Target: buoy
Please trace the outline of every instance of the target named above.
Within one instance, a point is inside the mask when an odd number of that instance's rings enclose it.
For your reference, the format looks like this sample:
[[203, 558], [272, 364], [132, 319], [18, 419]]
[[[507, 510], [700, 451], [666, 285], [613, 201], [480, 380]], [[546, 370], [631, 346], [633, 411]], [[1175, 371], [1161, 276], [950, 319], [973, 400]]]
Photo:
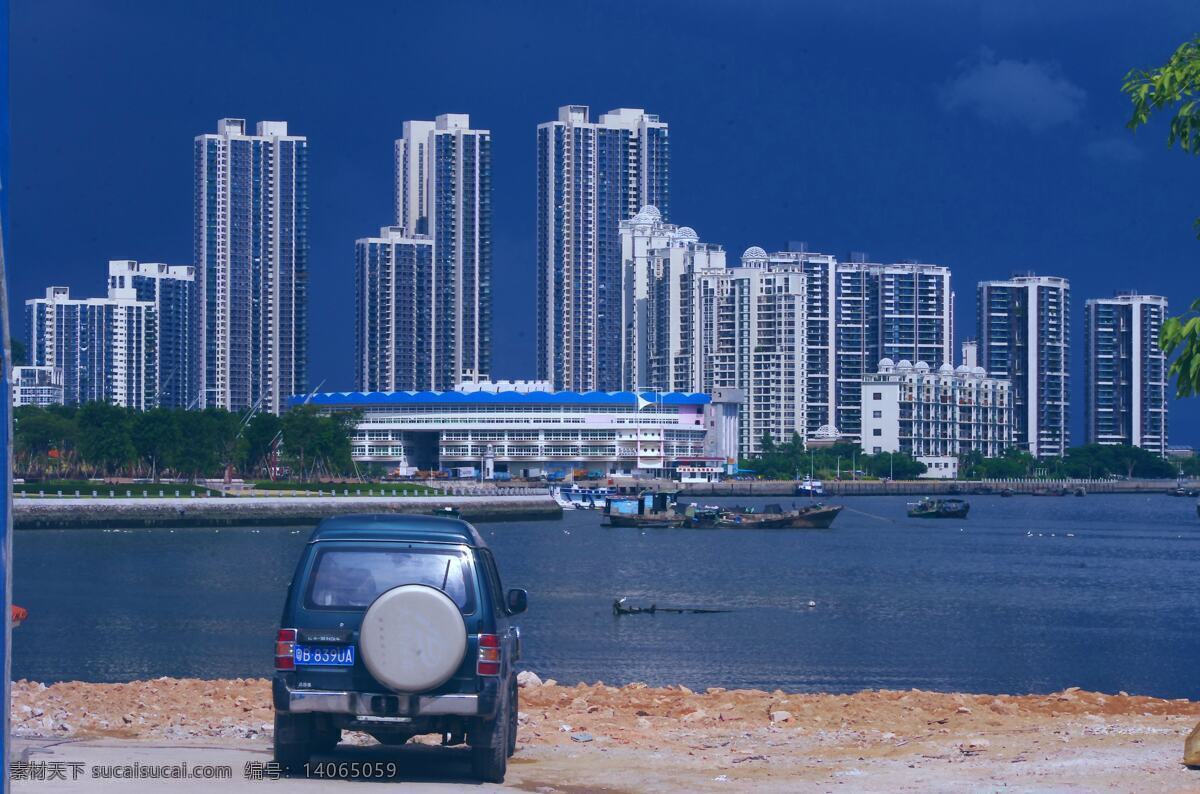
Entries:
[[816, 605], [817, 605], [815, 601], [810, 600], [807, 605], [811, 608], [816, 607]]

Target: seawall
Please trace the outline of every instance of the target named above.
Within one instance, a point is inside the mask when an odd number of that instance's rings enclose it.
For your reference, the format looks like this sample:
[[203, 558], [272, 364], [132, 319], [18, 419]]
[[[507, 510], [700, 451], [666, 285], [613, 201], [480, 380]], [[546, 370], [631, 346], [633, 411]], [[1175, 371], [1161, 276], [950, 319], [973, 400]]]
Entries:
[[14, 500], [14, 526], [18, 529], [57, 528], [116, 528], [214, 526], [314, 525], [326, 517], [355, 513], [427, 514], [432, 510], [449, 505], [457, 508], [464, 519], [477, 522], [549, 520], [562, 518], [562, 510], [547, 494], [536, 495], [403, 497], [339, 496], [315, 497], [162, 498], [22, 498]]

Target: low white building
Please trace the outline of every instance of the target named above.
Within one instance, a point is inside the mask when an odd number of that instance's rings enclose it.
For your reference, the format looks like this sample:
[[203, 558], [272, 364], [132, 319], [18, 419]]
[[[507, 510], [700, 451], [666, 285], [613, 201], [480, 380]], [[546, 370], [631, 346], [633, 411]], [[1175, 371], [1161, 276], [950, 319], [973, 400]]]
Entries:
[[63, 370], [53, 366], [18, 366], [13, 368], [12, 380], [13, 386], [13, 406], [35, 405], [37, 406], [60, 405], [65, 402]]
[[672, 392], [552, 392], [530, 388], [530, 384], [514, 382], [511, 389], [480, 388], [502, 384], [470, 384], [457, 391], [341, 392], [294, 397], [292, 405], [306, 403], [330, 412], [358, 410], [362, 417], [352, 437], [352, 456], [356, 461], [385, 463], [404, 472], [440, 470], [449, 472], [474, 467], [488, 476], [507, 474], [512, 477], [565, 476], [579, 470], [604, 476], [676, 476], [681, 466], [694, 467], [698, 461], [720, 461], [728, 472], [737, 465], [739, 391], [727, 388], [711, 394]]
[[861, 400], [862, 412], [862, 446], [869, 453], [900, 452], [913, 456], [930, 467], [929, 476], [956, 477], [958, 467], [945, 465], [949, 459], [980, 451], [986, 458], [1000, 456], [1012, 444], [1012, 395], [1009, 381], [990, 377], [979, 367], [943, 365], [935, 371], [924, 362], [894, 361], [886, 358], [879, 362], [878, 373], [864, 375]]

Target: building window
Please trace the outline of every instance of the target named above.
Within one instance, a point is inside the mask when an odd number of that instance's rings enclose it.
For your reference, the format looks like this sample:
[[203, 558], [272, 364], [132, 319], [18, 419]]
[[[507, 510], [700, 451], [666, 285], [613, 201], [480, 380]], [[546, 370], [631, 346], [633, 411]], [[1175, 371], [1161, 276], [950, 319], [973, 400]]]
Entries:
[[878, 401], [882, 399], [882, 393], [880, 392], [874, 392], [873, 395], [873, 400]]
[[877, 446], [873, 447], [873, 453], [871, 454], [880, 454], [882, 451], [881, 447]]
[[874, 418], [878, 419], [882, 417], [882, 411], [880, 410], [874, 410], [873, 413], [873, 418]]
[[881, 436], [883, 431], [879, 428], [874, 428], [872, 432], [873, 432], [873, 436]]

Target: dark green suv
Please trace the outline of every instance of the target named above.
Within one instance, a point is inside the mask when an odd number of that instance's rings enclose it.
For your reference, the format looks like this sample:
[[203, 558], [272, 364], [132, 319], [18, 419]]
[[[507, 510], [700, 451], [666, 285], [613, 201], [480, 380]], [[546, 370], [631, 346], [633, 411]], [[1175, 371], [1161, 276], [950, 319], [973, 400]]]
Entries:
[[473, 774], [484, 781], [501, 782], [516, 742], [518, 698], [514, 663], [520, 658], [520, 633], [512, 618], [526, 610], [525, 590], [503, 590], [493, 555], [475, 528], [462, 520], [419, 516], [353, 515], [324, 520], [313, 532], [289, 586], [276, 643], [273, 694], [275, 713], [274, 758], [290, 772], [304, 773], [312, 755], [333, 750], [345, 729], [366, 732], [385, 744], [402, 744], [415, 735], [440, 734], [445, 745], [469, 744]]

